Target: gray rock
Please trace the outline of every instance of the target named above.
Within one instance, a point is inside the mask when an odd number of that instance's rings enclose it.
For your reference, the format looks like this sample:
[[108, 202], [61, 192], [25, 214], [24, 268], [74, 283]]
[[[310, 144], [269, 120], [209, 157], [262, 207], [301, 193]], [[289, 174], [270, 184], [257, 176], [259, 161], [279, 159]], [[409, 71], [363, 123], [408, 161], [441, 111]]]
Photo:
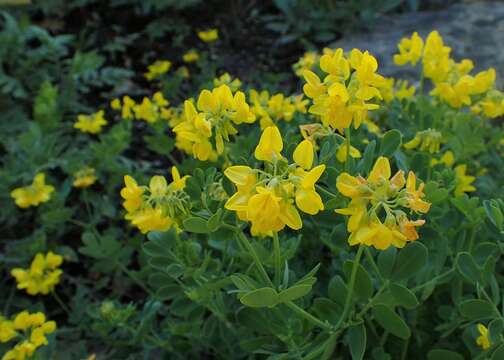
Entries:
[[379, 72], [384, 75], [413, 80], [418, 80], [417, 71], [410, 66], [400, 67], [395, 66], [392, 60], [393, 54], [397, 53], [397, 44], [402, 37], [409, 36], [416, 31], [425, 39], [429, 32], [437, 29], [442, 36], [446, 45], [452, 48], [452, 57], [459, 62], [463, 58], [468, 58], [474, 61], [476, 71], [484, 70], [493, 66], [497, 72], [497, 84], [501, 90], [504, 86], [504, 3], [492, 2], [485, 3], [455, 4], [443, 10], [401, 14], [380, 17], [372, 31], [351, 34], [334, 43], [329, 47], [334, 48], [343, 47], [346, 51], [356, 47], [362, 50], [368, 50], [379, 60]]

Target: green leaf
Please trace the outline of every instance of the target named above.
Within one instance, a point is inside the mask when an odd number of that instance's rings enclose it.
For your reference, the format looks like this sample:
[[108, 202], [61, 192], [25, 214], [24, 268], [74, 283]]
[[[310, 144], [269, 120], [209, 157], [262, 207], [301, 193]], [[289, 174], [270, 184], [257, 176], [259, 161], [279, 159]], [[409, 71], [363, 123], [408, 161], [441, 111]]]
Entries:
[[492, 355], [491, 360], [500, 360], [504, 359], [504, 344], [498, 347]]
[[391, 246], [387, 250], [381, 251], [378, 256], [377, 263], [380, 273], [384, 278], [390, 278], [396, 259], [397, 251], [395, 247]]
[[207, 226], [207, 222], [205, 219], [198, 217], [191, 217], [189, 218], [184, 220], [183, 223], [184, 230], [194, 233], [209, 233], [211, 232], [209, 228]]
[[412, 291], [405, 287], [401, 285], [397, 284], [390, 284], [390, 290], [393, 297], [397, 302], [400, 305], [408, 309], [416, 308], [419, 304], [419, 303], [415, 295]]
[[457, 353], [449, 350], [441, 349], [434, 349], [428, 352], [427, 359], [430, 360], [464, 360], [464, 357]]
[[328, 294], [329, 298], [333, 300], [342, 305], [344, 304], [347, 294], [347, 288], [345, 283], [341, 277], [342, 276], [336, 275], [330, 280], [328, 287]]
[[372, 141], [368, 143], [363, 154], [362, 159], [359, 163], [359, 167], [358, 169], [360, 173], [365, 174], [369, 172], [373, 163], [375, 153], [376, 141], [372, 140]]
[[400, 251], [393, 269], [391, 277], [392, 281], [398, 281], [405, 280], [415, 275], [426, 263], [428, 255], [428, 251], [426, 247], [422, 244], [418, 242], [413, 242], [408, 245]]
[[220, 207], [219, 210], [209, 218], [206, 224], [207, 228], [212, 232], [216, 231], [220, 226], [222, 223], [222, 210]]
[[350, 352], [353, 360], [360, 360], [364, 358], [366, 347], [366, 327], [362, 324], [358, 324], [360, 325], [353, 326], [349, 328], [348, 333], [350, 349]]
[[381, 326], [386, 330], [392, 334], [403, 339], [408, 339], [411, 335], [410, 329], [401, 317], [388, 307], [382, 304], [378, 304], [373, 307], [372, 313], [374, 317]]
[[241, 303], [247, 306], [252, 307], [272, 307], [277, 304], [278, 296], [277, 292], [272, 288], [266, 287], [251, 291], [247, 293], [240, 298]]
[[401, 132], [396, 129], [393, 129], [386, 132], [383, 137], [381, 142], [380, 149], [380, 155], [389, 157], [401, 146], [402, 140], [402, 136]]
[[490, 340], [491, 343], [495, 343], [499, 340], [501, 335], [504, 330], [504, 322], [502, 318], [498, 318], [491, 321], [488, 327]]
[[[367, 299], [371, 297], [373, 292], [373, 288], [370, 276], [364, 268], [359, 264], [357, 268], [356, 278], [354, 287], [354, 291], [357, 296], [362, 298]], [[351, 275], [352, 269], [354, 262], [350, 260], [346, 260], [343, 266], [343, 271], [347, 279], [349, 280]]]
[[294, 300], [302, 297], [308, 294], [311, 290], [312, 289], [312, 285], [295, 285], [293, 286], [280, 292], [278, 296], [278, 303], [282, 303]]
[[485, 300], [477, 299], [467, 300], [459, 304], [459, 309], [462, 315], [472, 320], [474, 320], [494, 317], [498, 315], [495, 310], [493, 304]]
[[473, 257], [470, 253], [466, 252], [462, 252], [457, 255], [456, 262], [456, 266], [458, 271], [466, 281], [470, 283], [475, 284], [481, 280], [481, 271], [477, 265]]

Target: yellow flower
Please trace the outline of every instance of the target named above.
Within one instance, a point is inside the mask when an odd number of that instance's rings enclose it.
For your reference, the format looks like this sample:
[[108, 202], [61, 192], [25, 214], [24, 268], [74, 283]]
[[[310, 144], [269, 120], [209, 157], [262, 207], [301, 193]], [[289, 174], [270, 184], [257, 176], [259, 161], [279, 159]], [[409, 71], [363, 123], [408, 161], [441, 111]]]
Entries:
[[195, 50], [190, 50], [183, 55], [183, 61], [187, 63], [190, 63], [195, 62], [199, 59], [199, 55], [197, 51]]
[[[345, 196], [352, 199], [346, 208], [336, 209], [336, 213], [343, 215], [350, 216], [347, 226], [350, 235], [348, 240], [350, 245], [362, 244], [384, 250], [391, 246], [401, 248], [405, 246], [408, 241], [413, 241], [419, 239], [415, 228], [424, 224], [425, 220], [409, 220], [406, 215], [399, 207], [406, 207], [417, 213], [427, 213], [431, 205], [424, 201], [423, 182], [416, 189], [416, 177], [411, 171], [406, 181], [403, 170], [399, 170], [392, 178], [389, 160], [384, 157], [379, 157], [375, 163], [367, 179], [360, 176], [353, 176], [347, 173], [343, 173], [338, 176], [336, 184], [337, 189]], [[379, 219], [382, 213], [385, 219]]]
[[142, 103], [138, 105], [135, 105], [133, 109], [136, 117], [138, 119], [144, 120], [149, 123], [153, 123], [157, 121], [158, 115], [157, 106], [148, 98], [144, 96]]
[[207, 30], [198, 32], [197, 34], [199, 38], [203, 41], [208, 43], [216, 41], [218, 38], [218, 30], [216, 29], [209, 29]]
[[[281, 135], [276, 127], [269, 127], [264, 130], [256, 150], [256, 159], [268, 162], [274, 162], [274, 169], [267, 165], [264, 171], [253, 169], [247, 166], [231, 166], [224, 171], [225, 176], [237, 187], [237, 192], [226, 201], [225, 208], [237, 212], [238, 219], [251, 222], [251, 234], [265, 236], [282, 230], [287, 226], [296, 231], [302, 227], [302, 221], [298, 209], [307, 214], [314, 215], [324, 209], [322, 199], [315, 189], [315, 184], [321, 176], [325, 169], [325, 165], [320, 165], [312, 168], [314, 157], [314, 151], [312, 143], [308, 140], [303, 140], [296, 148], [293, 156], [296, 163], [289, 165], [280, 153], [283, 147]], [[277, 174], [276, 167], [284, 169]]]
[[439, 160], [434, 158], [431, 159], [430, 164], [432, 166], [434, 166], [438, 164], [445, 164], [446, 166], [451, 168], [454, 164], [455, 163], [455, 159], [454, 155], [452, 151], [446, 151], [441, 157]]
[[306, 70], [312, 70], [319, 61], [320, 57], [316, 52], [305, 52], [305, 53], [292, 67], [296, 75], [301, 78], [303, 77], [303, 72]]
[[462, 164], [455, 167], [454, 171], [456, 176], [456, 187], [454, 192], [455, 196], [460, 196], [467, 192], [473, 192], [477, 189], [472, 185], [471, 185], [476, 178], [472, 176], [466, 174], [467, 168], [467, 164]]
[[187, 196], [183, 191], [187, 180], [189, 176], [185, 176], [181, 177], [177, 167], [171, 167], [172, 181], [169, 185], [164, 176], [157, 175], [152, 177], [148, 187], [142, 186], [138, 186], [137, 182], [130, 176], [124, 176], [125, 186], [121, 191], [121, 195], [125, 200], [123, 205], [127, 212], [125, 217], [144, 234], [150, 231], [166, 231], [172, 227], [179, 231], [179, 225], [188, 214], [189, 200]]
[[46, 295], [53, 290], [55, 286], [59, 283], [62, 271], [59, 267], [63, 261], [62, 257], [51, 252], [49, 252], [45, 255], [39, 252], [33, 260], [29, 269], [16, 268], [11, 271], [12, 276], [16, 278], [18, 289], [25, 289], [29, 295], [36, 295], [40, 293]]
[[14, 189], [11, 193], [11, 197], [14, 198], [16, 205], [21, 208], [27, 208], [31, 206], [37, 206], [41, 203], [49, 201], [51, 193], [56, 189], [52, 186], [45, 183], [45, 173], [37, 173], [31, 185]]
[[270, 126], [264, 130], [262, 134], [259, 142], [255, 149], [254, 156], [259, 160], [271, 162], [275, 162], [282, 158], [281, 152], [283, 148], [283, 143], [281, 135], [279, 129], [275, 126]]
[[419, 148], [420, 151], [426, 151], [432, 154], [439, 152], [440, 146], [443, 141], [442, 135], [439, 131], [432, 129], [428, 129], [416, 133], [414, 138], [408, 142], [403, 145], [407, 149], [412, 149]]
[[445, 80], [448, 75], [450, 68], [450, 55], [451, 49], [443, 44], [443, 39], [437, 31], [433, 31], [428, 36], [425, 43], [423, 59], [423, 70], [424, 76], [431, 79], [435, 83]]
[[398, 45], [399, 54], [394, 55], [393, 59], [395, 64], [401, 66], [410, 63], [414, 66], [419, 61], [422, 56], [423, 46], [423, 39], [415, 31], [410, 38], [403, 38]]
[[147, 80], [152, 80], [156, 79], [160, 77], [167, 72], [168, 72], [171, 67], [172, 63], [170, 61], [166, 60], [157, 60], [152, 64], [148, 66], [148, 70], [144, 75]]
[[2, 337], [2, 329], [6, 329], [10, 335], [15, 334], [15, 338], [19, 335], [16, 330], [21, 330], [23, 333], [22, 338], [24, 339], [16, 344], [13, 348], [9, 350], [3, 355], [2, 360], [22, 360], [33, 355], [38, 347], [49, 344], [46, 336], [56, 330], [56, 323], [53, 321], [46, 321], [46, 318], [44, 314], [40, 312], [31, 314], [27, 311], [22, 311], [15, 316], [13, 320], [7, 320], [1, 317], [0, 318], [0, 342], [8, 342], [14, 338], [14, 337]]
[[491, 345], [489, 337], [489, 332], [487, 328], [482, 324], [477, 324], [477, 329], [480, 335], [476, 340], [477, 345], [478, 345], [484, 350], [485, 350], [489, 349]]
[[381, 95], [386, 103], [390, 103], [394, 98], [399, 99], [397, 100], [409, 99], [413, 97], [416, 91], [416, 89], [413, 85], [409, 86], [408, 81], [404, 80], [399, 80], [397, 81], [393, 78], [386, 78], [380, 88]]
[[84, 188], [88, 187], [92, 185], [96, 182], [97, 178], [95, 173], [95, 169], [90, 167], [86, 167], [74, 173], [74, 177], [73, 186], [79, 188]]
[[[344, 143], [340, 145], [336, 154], [336, 157], [338, 161], [343, 163], [346, 162], [347, 158], [347, 147], [345, 143]], [[352, 146], [350, 146], [350, 156], [353, 158], [361, 158], [361, 154], [359, 150], [356, 148]]]
[[121, 115], [123, 119], [128, 120], [132, 119], [133, 117], [133, 110], [136, 105], [135, 101], [133, 100], [128, 96], [124, 96], [123, 99], [123, 103]]
[[101, 110], [91, 115], [78, 115], [76, 123], [74, 124], [74, 128], [78, 129], [82, 132], [87, 132], [92, 134], [96, 134], [101, 132], [103, 126], [107, 124], [107, 120], [104, 117], [104, 112], [105, 111]]

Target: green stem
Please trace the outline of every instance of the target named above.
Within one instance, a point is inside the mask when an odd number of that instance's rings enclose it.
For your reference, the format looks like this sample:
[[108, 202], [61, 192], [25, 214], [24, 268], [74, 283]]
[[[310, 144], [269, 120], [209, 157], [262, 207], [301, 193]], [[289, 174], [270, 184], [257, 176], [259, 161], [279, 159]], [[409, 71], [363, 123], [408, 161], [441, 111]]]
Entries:
[[53, 297], [60, 306], [69, 317], [71, 315], [71, 311], [69, 309], [62, 300], [59, 296], [55, 291], [52, 291], [51, 293]]
[[365, 250], [365, 254], [368, 261], [371, 265], [379, 278], [382, 283], [383, 281], [383, 277], [382, 277], [379, 269], [375, 262], [373, 257], [369, 249], [369, 248], [366, 247]]
[[281, 255], [280, 244], [277, 232], [273, 232], [273, 236], [274, 258], [274, 262], [275, 274], [274, 279], [275, 285], [278, 289], [280, 284], [281, 278]]
[[319, 185], [315, 185], [317, 190], [318, 190], [324, 193], [329, 196], [334, 198], [338, 197], [337, 195], [327, 190], [321, 186]]
[[149, 289], [139, 280], [122, 264], [118, 261], [116, 260], [115, 262], [117, 267], [126, 275], [136, 284], [140, 287], [148, 294], [152, 297], [156, 295]]
[[252, 245], [248, 239], [243, 233], [242, 231], [237, 231], [237, 234], [240, 239], [245, 246], [249, 253], [252, 257], [260, 274], [265, 282], [269, 284], [268, 285], [273, 287], [273, 284], [266, 271], [260, 259]]
[[412, 289], [413, 292], [417, 291], [423, 288], [440, 279], [445, 277], [455, 271], [454, 270], [453, 268], [444, 273], [439, 275], [424, 283], [420, 285], [419, 285]]
[[346, 138], [346, 154], [345, 171], [349, 171], [350, 150], [351, 144], [351, 131], [350, 126], [345, 130]]
[[302, 317], [314, 325], [315, 325], [325, 330], [329, 331], [333, 330], [330, 324], [326, 323], [314, 316], [309, 313], [291, 301], [285, 303], [288, 307], [300, 316]]
[[353, 292], [356, 278], [357, 270], [360, 260], [362, 254], [364, 249], [364, 245], [360, 244], [358, 249], [352, 268], [351, 274], [348, 286], [347, 295], [344, 306], [343, 312], [340, 318], [335, 326], [335, 329], [339, 329], [345, 320], [347, 316], [350, 309], [350, 305], [352, 301]]

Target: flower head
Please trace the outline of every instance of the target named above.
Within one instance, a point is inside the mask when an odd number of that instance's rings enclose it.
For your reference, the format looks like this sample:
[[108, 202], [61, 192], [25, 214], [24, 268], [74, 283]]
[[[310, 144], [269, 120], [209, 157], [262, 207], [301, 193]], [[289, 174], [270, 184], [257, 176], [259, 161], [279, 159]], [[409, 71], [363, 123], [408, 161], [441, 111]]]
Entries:
[[207, 30], [198, 32], [197, 34], [199, 38], [203, 41], [208, 43], [216, 41], [218, 38], [218, 30], [216, 29], [209, 29]]
[[107, 120], [104, 117], [104, 112], [105, 111], [101, 110], [91, 115], [78, 115], [76, 123], [74, 124], [74, 128], [78, 129], [82, 132], [87, 132], [92, 134], [96, 134], [101, 132], [103, 126], [107, 124]]
[[11, 197], [14, 198], [16, 205], [21, 208], [27, 208], [31, 206], [37, 206], [41, 203], [49, 201], [51, 194], [55, 190], [54, 187], [45, 183], [45, 173], [37, 173], [31, 185], [14, 189], [11, 193]]
[[59, 283], [62, 271], [59, 267], [63, 261], [62, 257], [51, 252], [46, 254], [38, 253], [33, 260], [29, 269], [16, 268], [11, 271], [12, 276], [16, 278], [18, 289], [25, 289], [29, 295], [36, 295], [40, 293], [46, 295], [53, 290], [55, 286]]
[[148, 70], [144, 75], [147, 80], [154, 80], [159, 78], [164, 74], [168, 72], [171, 67], [172, 63], [170, 61], [166, 60], [157, 60], [152, 64], [148, 66], [147, 70]]
[[74, 176], [73, 186], [79, 188], [85, 188], [90, 186], [94, 184], [97, 180], [96, 173], [95, 169], [91, 167], [84, 167], [75, 173]]
[[424, 224], [424, 220], [410, 220], [400, 207], [405, 207], [416, 213], [427, 213], [431, 205], [424, 200], [423, 183], [416, 187], [416, 178], [413, 172], [409, 172], [407, 180], [405, 179], [404, 172], [400, 170], [392, 176], [389, 160], [384, 157], [379, 157], [375, 163], [367, 178], [360, 176], [353, 176], [345, 172], [338, 176], [336, 184], [337, 189], [345, 196], [351, 199], [347, 207], [335, 211], [340, 214], [350, 216], [347, 226], [350, 236], [348, 240], [350, 245], [362, 244], [384, 250], [391, 246], [401, 248], [405, 246], [407, 242], [419, 239], [415, 228]]
[[484, 350], [485, 350], [489, 349], [491, 345], [489, 337], [489, 332], [487, 328], [482, 324], [477, 324], [477, 329], [480, 335], [476, 340], [477, 345], [478, 345]]

